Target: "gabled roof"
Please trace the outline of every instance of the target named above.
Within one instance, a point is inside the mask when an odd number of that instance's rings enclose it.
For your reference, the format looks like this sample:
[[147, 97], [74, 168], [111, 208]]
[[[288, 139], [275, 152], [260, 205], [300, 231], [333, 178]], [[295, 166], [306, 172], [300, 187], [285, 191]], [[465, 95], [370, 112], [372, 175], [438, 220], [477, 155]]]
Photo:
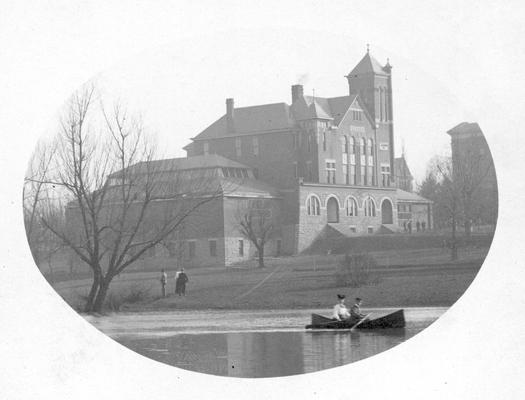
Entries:
[[413, 177], [408, 166], [404, 157], [405, 156], [400, 156], [402, 157], [395, 158], [394, 161], [394, 175], [397, 177], [408, 177], [412, 179], [413, 179]]
[[378, 61], [367, 52], [360, 62], [353, 68], [349, 75], [357, 75], [361, 74], [374, 73], [378, 74], [387, 75], [387, 73]]
[[[152, 172], [158, 173], [163, 172], [177, 171], [197, 169], [204, 169], [222, 167], [239, 168], [250, 169], [250, 167], [216, 154], [212, 154], [208, 155], [201, 155], [190, 157], [186, 157], [167, 159], [140, 162], [129, 167], [129, 172], [137, 174]], [[120, 171], [118, 171], [110, 175], [110, 177], [117, 177]]]
[[197, 140], [210, 139], [222, 137], [254, 134], [259, 132], [278, 131], [293, 128], [294, 122], [290, 115], [290, 107], [285, 103], [275, 103], [246, 107], [234, 108], [233, 125], [235, 129], [231, 132], [227, 130], [227, 117], [224, 115], [197, 135], [193, 140]]

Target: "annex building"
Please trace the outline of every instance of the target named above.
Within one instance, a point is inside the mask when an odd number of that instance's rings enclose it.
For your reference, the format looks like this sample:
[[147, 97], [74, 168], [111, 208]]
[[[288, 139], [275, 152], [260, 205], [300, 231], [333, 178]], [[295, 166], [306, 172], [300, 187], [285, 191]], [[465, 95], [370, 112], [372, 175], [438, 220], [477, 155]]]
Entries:
[[[428, 230], [433, 227], [431, 202], [412, 192], [412, 176], [404, 159], [394, 159], [394, 123], [392, 101], [392, 68], [389, 62], [382, 66], [368, 51], [363, 58], [346, 76], [346, 93], [338, 97], [325, 98], [304, 95], [303, 85], [292, 85], [290, 101], [237, 108], [232, 98], [226, 99], [225, 113], [191, 140], [185, 148], [187, 154], [186, 163], [193, 159], [215, 161], [204, 163], [224, 179], [240, 174], [228, 165], [234, 162], [238, 169], [247, 171], [245, 191], [225, 193], [225, 198], [238, 200], [243, 199], [246, 207], [256, 203], [276, 214], [274, 233], [266, 251], [267, 255], [296, 254], [305, 250], [329, 227], [347, 236], [396, 233], [402, 230], [407, 221], [424, 222]], [[235, 219], [220, 217], [221, 228], [214, 229], [212, 237], [201, 231], [198, 237], [184, 237], [188, 244], [185, 258], [193, 264], [223, 263], [227, 265], [253, 256], [254, 248], [240, 233]], [[210, 215], [210, 226], [216, 227], [216, 215], [227, 215], [233, 201], [227, 200], [220, 214]]]

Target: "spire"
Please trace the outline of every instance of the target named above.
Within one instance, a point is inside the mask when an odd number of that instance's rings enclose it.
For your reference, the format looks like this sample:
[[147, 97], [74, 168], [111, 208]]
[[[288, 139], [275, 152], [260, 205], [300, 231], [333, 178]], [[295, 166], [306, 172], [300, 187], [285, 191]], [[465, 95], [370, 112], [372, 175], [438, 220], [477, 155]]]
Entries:
[[383, 68], [383, 69], [386, 73], [390, 73], [392, 69], [392, 66], [390, 65], [389, 58], [387, 58], [387, 62]]
[[361, 60], [352, 70], [347, 77], [349, 76], [363, 74], [372, 73], [385, 75], [387, 72], [381, 64], [370, 54], [369, 49], [369, 44], [367, 44], [367, 52]]

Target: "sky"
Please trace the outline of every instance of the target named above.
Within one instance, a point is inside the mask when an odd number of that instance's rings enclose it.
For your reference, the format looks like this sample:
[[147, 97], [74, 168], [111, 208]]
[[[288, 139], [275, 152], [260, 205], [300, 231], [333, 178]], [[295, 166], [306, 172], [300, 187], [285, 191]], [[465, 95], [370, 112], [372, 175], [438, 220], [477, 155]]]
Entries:
[[446, 153], [451, 144], [445, 132], [461, 122], [474, 120], [467, 106], [460, 104], [453, 92], [418, 63], [417, 51], [412, 59], [404, 57], [378, 43], [373, 43], [365, 36], [335, 34], [305, 29], [279, 29], [270, 31], [258, 29], [240, 29], [209, 35], [195, 35], [138, 53], [97, 74], [95, 80], [107, 95], [117, 97], [132, 110], [141, 114], [150, 132], [155, 134], [163, 157], [186, 156], [182, 148], [196, 135], [225, 112], [225, 98], [234, 97], [236, 107], [279, 102], [291, 103], [291, 84], [302, 83], [306, 94], [324, 97], [348, 95], [347, 81], [344, 77], [363, 57], [369, 43], [371, 55], [384, 65], [388, 57], [393, 67], [393, 88], [395, 149], [397, 157], [404, 151], [416, 181], [423, 180], [428, 162], [434, 155]]

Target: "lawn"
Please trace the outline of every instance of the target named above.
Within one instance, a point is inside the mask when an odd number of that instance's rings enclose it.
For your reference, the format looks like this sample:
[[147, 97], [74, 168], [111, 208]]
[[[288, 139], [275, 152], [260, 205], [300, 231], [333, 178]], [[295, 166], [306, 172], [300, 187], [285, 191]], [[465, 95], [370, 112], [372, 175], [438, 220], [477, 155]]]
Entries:
[[[335, 279], [334, 273], [341, 256], [331, 255], [300, 256], [268, 259], [266, 269], [255, 268], [255, 264], [224, 269], [208, 268], [191, 269], [187, 271], [190, 279], [186, 297], [174, 296], [174, 271], [168, 271], [168, 298], [160, 298], [159, 271], [150, 272], [140, 271], [123, 274], [114, 280], [109, 295], [113, 307], [123, 310], [216, 309], [269, 309], [329, 307], [333, 304], [337, 293], [343, 293], [352, 298], [356, 296], [362, 297], [367, 307], [450, 306], [462, 295], [475, 277], [489, 248], [471, 248], [461, 252], [459, 260], [451, 264], [448, 253], [440, 249], [391, 250], [372, 253], [378, 262], [378, 267], [373, 270], [371, 278], [367, 283], [357, 288], [342, 287]], [[89, 279], [52, 283], [55, 288], [70, 305], [80, 309], [82, 299], [89, 287]]]

